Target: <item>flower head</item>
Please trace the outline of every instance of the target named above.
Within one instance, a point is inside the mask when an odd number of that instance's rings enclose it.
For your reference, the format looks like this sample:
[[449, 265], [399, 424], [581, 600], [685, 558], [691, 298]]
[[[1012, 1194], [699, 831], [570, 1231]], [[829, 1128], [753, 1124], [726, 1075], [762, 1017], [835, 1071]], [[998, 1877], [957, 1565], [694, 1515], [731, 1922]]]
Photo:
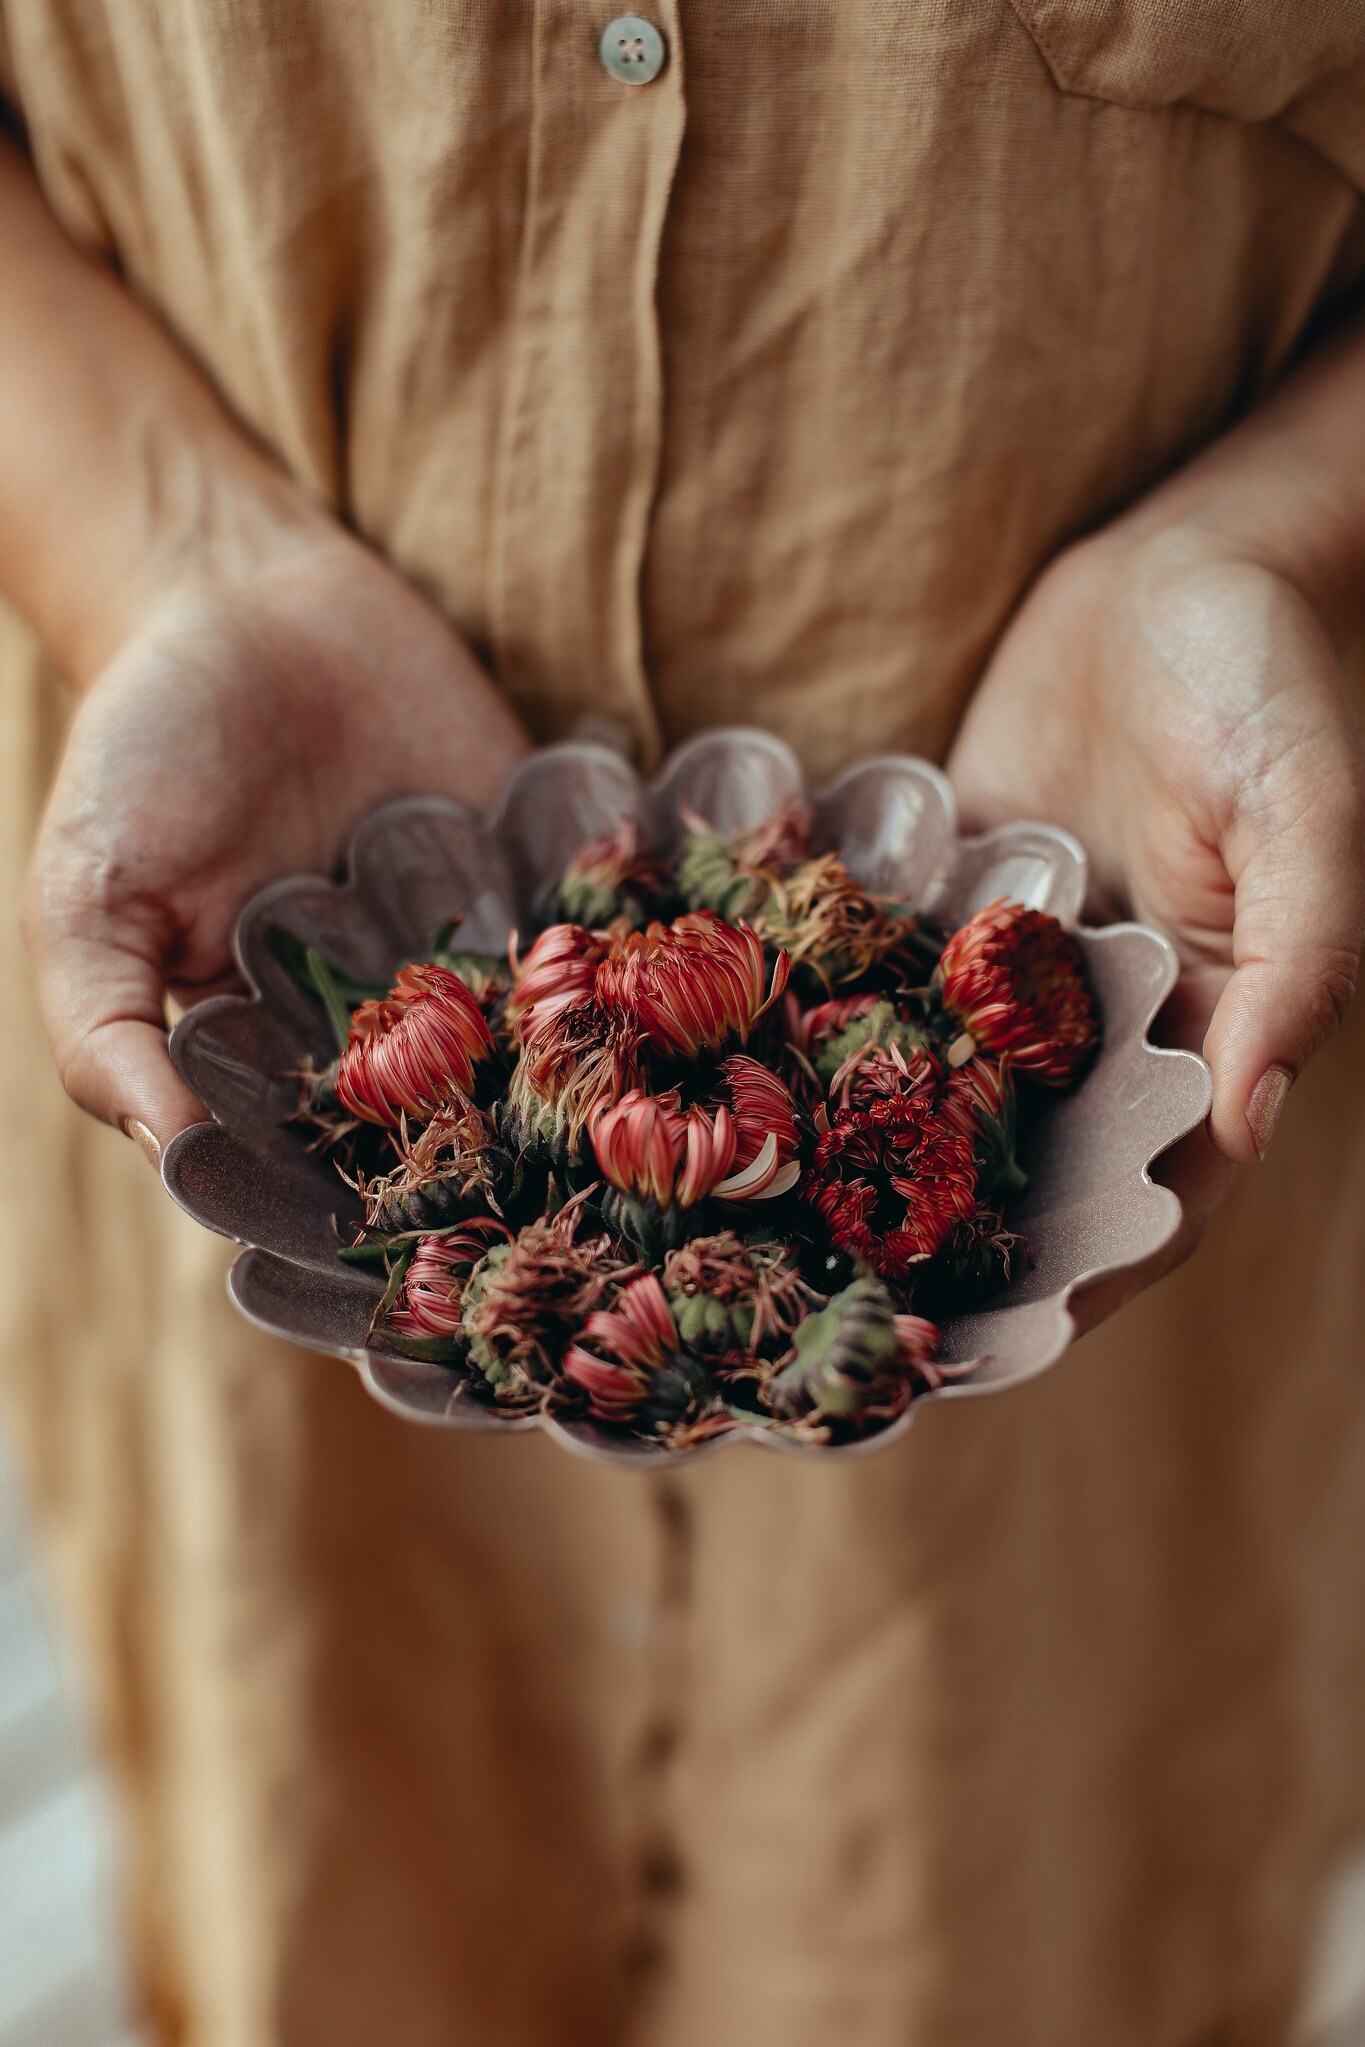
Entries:
[[587, 1395], [589, 1412], [600, 1420], [646, 1430], [682, 1420], [696, 1408], [704, 1392], [707, 1374], [701, 1362], [684, 1351], [666, 1294], [656, 1275], [648, 1272], [622, 1288], [611, 1307], [594, 1311], [564, 1356], [564, 1376]]
[[636, 1270], [605, 1235], [579, 1239], [582, 1205], [577, 1202], [525, 1226], [511, 1240], [492, 1246], [470, 1275], [462, 1297], [462, 1319], [471, 1361], [503, 1401], [532, 1401], [558, 1377], [564, 1345], [603, 1295]]
[[610, 948], [609, 936], [573, 923], [558, 923], [544, 930], [521, 959], [514, 959], [517, 979], [508, 1003], [508, 1017], [523, 1042], [547, 1024], [560, 1010], [585, 1003], [593, 996], [598, 965]]
[[658, 908], [670, 888], [666, 866], [656, 857], [640, 851], [638, 822], [631, 818], [624, 818], [615, 833], [594, 839], [580, 850], [561, 877], [554, 900], [558, 915], [579, 925], [605, 927], [622, 918], [634, 929], [644, 925]]
[[518, 1148], [539, 1139], [548, 1144], [552, 1154], [578, 1155], [581, 1135], [594, 1114], [640, 1082], [637, 1040], [628, 1022], [609, 1013], [591, 997], [551, 1010], [526, 1034], [507, 1095], [506, 1129], [511, 1140]]
[[779, 1244], [748, 1244], [728, 1230], [692, 1239], [664, 1259], [662, 1279], [681, 1339], [690, 1350], [732, 1358], [741, 1352], [748, 1361], [773, 1348], [783, 1348], [807, 1313], [812, 1296], [787, 1249]]
[[676, 1089], [657, 1095], [630, 1089], [613, 1105], [598, 1105], [588, 1121], [597, 1162], [612, 1188], [659, 1211], [690, 1208], [710, 1197], [734, 1203], [760, 1200], [787, 1190], [799, 1176], [794, 1108], [782, 1082], [745, 1055], [733, 1055], [720, 1065], [714, 1097], [684, 1110]]
[[455, 1105], [474, 1089], [476, 1069], [495, 1052], [492, 1036], [479, 1004], [457, 975], [429, 962], [402, 967], [388, 997], [364, 1003], [354, 1012], [349, 1042], [340, 1059], [335, 1078], [336, 1097], [350, 1115], [396, 1130], [403, 1116], [425, 1119]]
[[486, 1216], [455, 1232], [420, 1237], [414, 1248], [395, 1302], [382, 1323], [385, 1330], [402, 1348], [420, 1344], [423, 1352], [454, 1357], [464, 1352], [462, 1305], [464, 1289], [471, 1272], [489, 1250], [490, 1243], [507, 1234], [505, 1224]]
[[632, 1022], [648, 1045], [665, 1056], [687, 1060], [747, 1039], [757, 1022], [786, 985], [788, 962], [780, 953], [769, 983], [762, 944], [751, 926], [729, 924], [712, 912], [700, 911], [686, 913], [669, 925], [657, 923], [619, 939], [596, 971], [596, 997], [609, 1011]]
[[978, 1052], [962, 1065], [945, 1073], [940, 1090], [940, 1111], [945, 1121], [973, 1140], [979, 1169], [980, 1191], [1000, 1202], [1015, 1199], [1027, 1189], [1027, 1177], [1016, 1159], [1016, 1102], [1007, 1059], [994, 1060]]
[[1079, 942], [1050, 915], [1001, 899], [982, 909], [947, 940], [937, 970], [943, 1004], [979, 1048], [1008, 1057], [1014, 1069], [1050, 1086], [1065, 1086], [1073, 1080], [1099, 1040], [1098, 1015]]
[[715, 1189], [720, 1198], [732, 1201], [770, 1199], [786, 1192], [798, 1182], [800, 1141], [794, 1101], [787, 1087], [778, 1075], [746, 1053], [734, 1053], [721, 1061], [712, 1095], [705, 1106], [718, 1117], [726, 1109], [735, 1131], [735, 1149], [725, 1186]]
[[884, 963], [908, 959], [916, 948], [920, 923], [891, 898], [872, 894], [853, 878], [840, 855], [831, 852], [808, 859], [786, 876], [774, 879], [763, 903], [753, 912], [754, 927], [767, 946], [785, 949], [794, 969], [830, 993]]
[[902, 1411], [915, 1393], [917, 1370], [936, 1353], [939, 1332], [920, 1317], [897, 1314], [887, 1289], [873, 1279], [860, 1278], [797, 1327], [790, 1357], [768, 1383], [767, 1403], [776, 1414], [789, 1417], [806, 1415], [847, 1423], [890, 1418]]
[[684, 901], [692, 909], [710, 909], [731, 920], [755, 916], [767, 899], [775, 882], [789, 873], [810, 855], [810, 813], [804, 805], [789, 803], [758, 824], [726, 836], [694, 813], [683, 812], [688, 833], [676, 861], [676, 882]]
[[384, 1176], [367, 1179], [359, 1173], [355, 1184], [365, 1204], [367, 1228], [393, 1235], [452, 1224], [463, 1215], [497, 1206], [493, 1189], [496, 1134], [490, 1117], [468, 1101], [435, 1116], [412, 1140], [405, 1117], [399, 1125], [399, 1164]]
[[978, 1176], [972, 1139], [940, 1120], [930, 1089], [919, 1087], [836, 1112], [818, 1139], [809, 1179], [810, 1200], [825, 1220], [836, 1246], [889, 1280], [904, 1284], [938, 1250], [955, 1223], [973, 1212]]

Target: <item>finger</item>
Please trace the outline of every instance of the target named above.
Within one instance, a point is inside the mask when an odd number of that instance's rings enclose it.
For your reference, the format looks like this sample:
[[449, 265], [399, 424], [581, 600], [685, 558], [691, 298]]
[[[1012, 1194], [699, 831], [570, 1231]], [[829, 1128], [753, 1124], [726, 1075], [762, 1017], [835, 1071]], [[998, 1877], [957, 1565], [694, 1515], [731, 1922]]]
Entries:
[[1263, 1156], [1292, 1082], [1340, 1024], [1354, 991], [1365, 927], [1365, 780], [1353, 732], [1336, 727], [1265, 778], [1247, 812], [1237, 819], [1223, 850], [1234, 888], [1233, 972], [1217, 1004], [1204, 1045], [1215, 1079], [1210, 1129], [1222, 1153], [1240, 1164]]
[[24, 912], [24, 928], [33, 963], [44, 1024], [64, 1088], [78, 1105], [105, 1122], [127, 1130], [154, 1161], [175, 1132], [205, 1117], [205, 1110], [175, 1071], [168, 1056], [159, 944], [155, 918], [123, 917], [113, 920], [44, 882], [40, 873], [31, 885]]

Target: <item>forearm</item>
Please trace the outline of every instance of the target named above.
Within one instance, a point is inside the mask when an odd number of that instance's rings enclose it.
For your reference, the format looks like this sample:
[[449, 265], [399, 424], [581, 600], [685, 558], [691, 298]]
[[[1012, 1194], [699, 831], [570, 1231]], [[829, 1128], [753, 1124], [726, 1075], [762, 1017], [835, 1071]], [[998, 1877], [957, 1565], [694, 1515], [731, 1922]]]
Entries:
[[78, 252], [53, 218], [22, 155], [0, 139], [0, 466], [0, 589], [28, 619], [77, 687], [91, 681], [159, 595], [202, 576], [238, 574], [294, 536], [304, 542], [321, 523], [292, 485], [236, 425], [200, 372], [104, 266]]
[[1356, 321], [1330, 340], [1243, 422], [1140, 502], [1119, 524], [1135, 537], [1171, 530], [1205, 530], [1214, 543], [1231, 546], [1300, 589], [1339, 646], [1365, 629], [1365, 321]]

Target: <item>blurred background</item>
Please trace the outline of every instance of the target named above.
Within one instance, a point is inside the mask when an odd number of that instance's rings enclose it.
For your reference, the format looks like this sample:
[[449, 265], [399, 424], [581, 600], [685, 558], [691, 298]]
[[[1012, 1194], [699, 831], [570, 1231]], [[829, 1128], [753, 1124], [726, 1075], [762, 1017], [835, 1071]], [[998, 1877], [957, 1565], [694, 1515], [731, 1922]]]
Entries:
[[[119, 1948], [116, 1819], [109, 1787], [103, 1782], [82, 1708], [79, 1675], [71, 1665], [56, 1611], [35, 1555], [12, 1465], [0, 1437], [0, 2047], [144, 2047], [133, 2014]], [[1343, 1864], [1323, 1907], [1318, 1949], [1295, 2047], [1365, 2047], [1365, 1849]]]
[[0, 2047], [142, 2047], [132, 2018], [118, 1944], [114, 1814], [82, 1716], [79, 1686], [26, 1529], [18, 1489], [0, 1437]]

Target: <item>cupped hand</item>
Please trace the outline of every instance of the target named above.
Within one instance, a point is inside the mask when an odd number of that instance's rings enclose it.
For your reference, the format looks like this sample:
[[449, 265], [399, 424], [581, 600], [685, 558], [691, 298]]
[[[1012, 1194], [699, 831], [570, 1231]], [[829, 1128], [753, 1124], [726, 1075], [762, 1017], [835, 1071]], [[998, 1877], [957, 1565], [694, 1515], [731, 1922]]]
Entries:
[[948, 765], [969, 822], [982, 825], [1024, 815], [1069, 826], [1089, 851], [1098, 908], [1151, 922], [1173, 938], [1182, 965], [1177, 1036], [1203, 1044], [1215, 1081], [1209, 1132], [1225, 1159], [1247, 1164], [1263, 1153], [1289, 1085], [1338, 1025], [1351, 998], [1365, 927], [1365, 764], [1336, 646], [1311, 603], [1284, 573], [1204, 526], [1157, 528], [1121, 524], [1069, 550], [1043, 575], [1002, 640], [970, 707]]
[[39, 837], [23, 910], [45, 1023], [63, 1083], [77, 1104], [116, 1126], [142, 1125], [159, 1147], [204, 1112], [171, 1067], [166, 1050], [165, 996], [193, 997], [231, 972], [230, 937], [238, 911], [254, 888], [278, 873], [329, 866], [348, 827], [373, 804], [402, 792], [435, 788], [477, 803], [487, 800], [528, 744], [524, 732], [463, 643], [421, 597], [374, 554], [338, 530], [286, 550], [231, 583], [171, 593], [127, 638], [80, 706]]

